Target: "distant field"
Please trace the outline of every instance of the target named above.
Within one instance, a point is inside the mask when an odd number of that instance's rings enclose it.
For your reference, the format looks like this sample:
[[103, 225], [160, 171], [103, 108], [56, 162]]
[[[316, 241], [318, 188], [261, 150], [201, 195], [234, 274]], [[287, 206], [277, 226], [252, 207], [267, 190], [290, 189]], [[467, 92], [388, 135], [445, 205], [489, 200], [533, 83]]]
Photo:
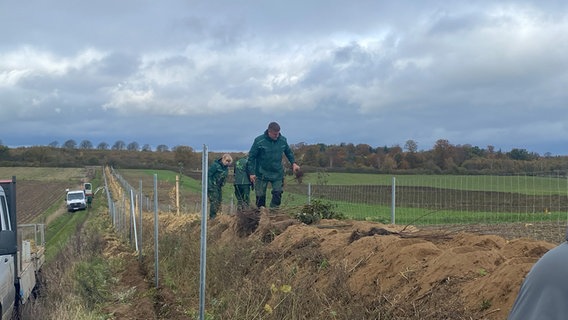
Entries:
[[17, 176], [17, 180], [55, 181], [68, 181], [71, 183], [75, 182], [80, 185], [82, 177], [85, 177], [85, 168], [58, 168], [36, 167], [0, 167], [0, 179], [9, 179], [13, 176]]
[[[445, 189], [466, 190], [473, 191], [508, 192], [535, 195], [543, 195], [566, 194], [568, 187], [568, 179], [565, 177], [547, 177], [527, 176], [517, 175], [513, 176], [465, 175], [412, 175], [378, 174], [336, 173], [308, 173], [303, 178], [303, 184], [345, 185], [376, 185], [391, 186], [393, 177], [396, 177], [396, 186], [428, 187]], [[296, 184], [295, 180], [288, 177], [289, 184]]]

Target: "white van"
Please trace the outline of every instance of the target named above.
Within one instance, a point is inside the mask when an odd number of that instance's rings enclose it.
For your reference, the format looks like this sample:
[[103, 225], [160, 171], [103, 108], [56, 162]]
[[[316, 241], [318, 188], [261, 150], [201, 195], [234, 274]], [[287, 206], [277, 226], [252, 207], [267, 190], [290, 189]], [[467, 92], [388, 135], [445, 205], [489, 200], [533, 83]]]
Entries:
[[87, 197], [91, 196], [92, 197], [93, 195], [92, 184], [87, 182], [83, 184], [83, 189]]
[[[16, 248], [15, 236], [10, 236], [14, 233], [12, 228], [7, 203], [7, 198], [3, 189], [0, 185], [0, 237], [2, 240], [2, 249], [0, 249], [0, 256], [1, 260], [0, 265], [0, 315], [1, 319], [10, 319], [17, 295], [17, 293], [14, 285], [15, 277], [15, 269], [14, 265], [15, 261], [15, 254], [16, 250], [10, 251], [11, 248]], [[9, 246], [4, 247], [4, 242], [9, 243], [8, 239], [12, 239]]]
[[68, 212], [73, 212], [79, 210], [85, 210], [87, 207], [86, 198], [85, 194], [83, 190], [68, 190], [66, 196], [66, 204]]

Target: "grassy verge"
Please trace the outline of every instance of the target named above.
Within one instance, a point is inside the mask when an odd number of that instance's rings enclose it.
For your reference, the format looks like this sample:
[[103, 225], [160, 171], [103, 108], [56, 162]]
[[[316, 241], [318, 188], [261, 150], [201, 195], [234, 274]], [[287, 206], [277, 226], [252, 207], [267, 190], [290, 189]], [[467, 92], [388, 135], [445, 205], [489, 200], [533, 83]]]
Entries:
[[[109, 240], [120, 244], [120, 240], [111, 240], [114, 234], [108, 214], [105, 194], [101, 193], [93, 203], [91, 208], [73, 213], [66, 213], [53, 220], [48, 227], [46, 234], [46, 263], [42, 270], [42, 285], [39, 292], [41, 297], [30, 304], [26, 304], [22, 314], [24, 319], [86, 319], [111, 319], [115, 318], [107, 306], [137, 298], [128, 291], [117, 290], [116, 286], [119, 279], [116, 275], [123, 272], [125, 260], [122, 255], [110, 256], [104, 252], [108, 245]], [[100, 179], [94, 178], [93, 184], [98, 186]]]
[[[59, 319], [63, 320], [80, 319], [109, 319], [101, 306], [113, 298], [111, 294], [111, 289], [114, 282], [115, 264], [113, 259], [106, 259], [102, 256], [104, 234], [108, 232], [109, 224], [102, 208], [95, 208], [87, 211], [71, 214], [71, 218], [64, 216], [57, 219], [51, 228], [50, 238], [46, 249], [47, 261], [42, 270], [43, 285], [40, 290], [40, 299], [29, 305], [23, 311], [23, 319]], [[54, 232], [54, 228], [59, 228], [59, 232]]]
[[86, 221], [88, 217], [89, 210], [78, 211], [74, 213], [67, 213], [59, 217], [55, 220], [47, 227], [46, 236], [46, 260], [49, 262], [65, 247], [72, 236], [77, 233], [77, 229]]

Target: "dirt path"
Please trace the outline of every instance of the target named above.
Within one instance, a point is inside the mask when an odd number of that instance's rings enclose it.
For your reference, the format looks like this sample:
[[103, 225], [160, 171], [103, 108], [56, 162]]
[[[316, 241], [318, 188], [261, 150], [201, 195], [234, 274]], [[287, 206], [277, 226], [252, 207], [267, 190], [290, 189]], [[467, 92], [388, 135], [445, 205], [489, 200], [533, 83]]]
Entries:
[[61, 206], [61, 207], [57, 209], [54, 213], [48, 216], [47, 217], [45, 223], [47, 225], [48, 225], [53, 221], [62, 215], [66, 213], [66, 209], [65, 206]]

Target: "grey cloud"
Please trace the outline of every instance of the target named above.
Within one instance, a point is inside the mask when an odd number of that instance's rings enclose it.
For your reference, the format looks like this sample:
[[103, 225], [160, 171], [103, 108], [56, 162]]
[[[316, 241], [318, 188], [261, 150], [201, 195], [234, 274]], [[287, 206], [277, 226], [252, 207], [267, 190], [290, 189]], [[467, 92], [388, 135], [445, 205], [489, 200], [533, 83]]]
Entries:
[[110, 80], [115, 82], [117, 78], [118, 79], [123, 79], [137, 72], [139, 66], [141, 62], [140, 57], [135, 55], [122, 53], [123, 52], [115, 52], [110, 54], [100, 61], [94, 68], [96, 68], [95, 73], [100, 74], [101, 78]]
[[[46, 55], [30, 55], [30, 62], [16, 68], [0, 63], [0, 115], [21, 121], [27, 132], [39, 132], [34, 136], [18, 133], [23, 138], [64, 141], [69, 132], [83, 128], [94, 133], [94, 139], [111, 143], [117, 140], [198, 146], [207, 142], [215, 149], [246, 149], [252, 138], [263, 131], [268, 121], [279, 120], [290, 142], [329, 143], [349, 142], [382, 145], [403, 144], [408, 139], [418, 140], [421, 148], [430, 148], [440, 137], [456, 143], [539, 146], [538, 152], [566, 143], [566, 111], [568, 71], [565, 1], [536, 2], [532, 1], [499, 2], [487, 1], [401, 1], [391, 2], [334, 0], [273, 2], [251, 0], [192, 2], [180, 1], [148, 3], [136, 1], [103, 1], [83, 4], [66, 0], [49, 3], [34, 0], [13, 5], [8, 1], [0, 2], [0, 12], [13, 12], [0, 21], [1, 52], [5, 55], [26, 47]], [[65, 123], [63, 115], [88, 115], [88, 122], [75, 125]], [[95, 54], [80, 56], [89, 47]], [[32, 61], [49, 56], [48, 62]]]
[[461, 14], [453, 14], [446, 12], [439, 12], [432, 17], [432, 24], [428, 28], [425, 33], [429, 36], [437, 37], [455, 34], [471, 32], [478, 28], [483, 26], [488, 23], [488, 19], [482, 14], [478, 12], [469, 12]]

